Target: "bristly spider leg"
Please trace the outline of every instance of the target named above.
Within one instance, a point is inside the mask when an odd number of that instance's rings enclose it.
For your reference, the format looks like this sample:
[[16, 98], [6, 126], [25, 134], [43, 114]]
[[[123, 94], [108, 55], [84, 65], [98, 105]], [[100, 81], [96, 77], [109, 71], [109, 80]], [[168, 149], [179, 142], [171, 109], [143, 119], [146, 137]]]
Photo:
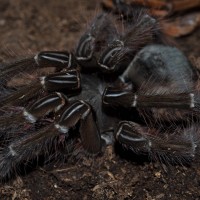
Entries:
[[116, 130], [115, 135], [117, 141], [127, 148], [131, 149], [134, 152], [140, 154], [148, 154], [152, 158], [158, 160], [162, 162], [169, 162], [167, 161], [175, 162], [181, 164], [185, 161], [191, 160], [198, 153], [197, 146], [199, 143], [199, 139], [198, 135], [200, 132], [199, 127], [195, 125], [190, 125], [192, 126], [184, 129], [176, 128], [167, 130], [163, 133], [159, 132], [159, 130], [155, 131], [155, 129], [150, 128], [142, 126], [136, 123], [129, 121], [122, 121]]
[[[139, 111], [147, 109], [151, 110], [152, 113], [158, 113], [158, 115], [152, 115], [151, 124], [141, 125], [131, 121], [121, 121], [115, 132], [115, 137], [121, 144], [137, 153], [145, 153], [157, 159], [170, 160], [181, 163], [185, 159], [192, 159], [197, 152], [199, 136], [198, 120], [200, 115], [199, 105], [200, 101], [198, 88], [196, 88], [197, 75], [195, 70], [190, 64], [182, 53], [177, 49], [173, 47], [168, 47], [160, 45], [151, 45], [144, 48], [138, 53], [120, 78], [122, 87], [109, 87], [105, 89], [102, 99], [103, 105], [115, 108], [123, 107], [128, 109], [135, 108], [139, 110]], [[173, 119], [182, 120], [182, 129], [178, 125], [167, 127], [163, 122], [164, 128], [154, 120], [161, 112], [162, 116], [165, 111], [169, 123], [176, 123]], [[130, 84], [134, 86], [130, 89], [124, 89], [123, 84]], [[149, 80], [147, 82], [145, 85], [145, 80]]]
[[0, 177], [4, 179], [9, 177], [13, 170], [17, 170], [17, 166], [24, 161], [30, 160], [44, 153], [48, 155], [49, 149], [55, 148], [56, 140], [61, 135], [68, 139], [70, 133], [70, 129], [75, 127], [79, 121], [80, 125], [79, 130], [81, 136], [81, 140], [85, 150], [89, 153], [94, 155], [101, 152], [101, 139], [98, 128], [91, 109], [90, 105], [82, 101], [75, 101], [61, 110], [59, 110], [56, 114], [54, 123], [48, 126], [24, 136], [21, 137], [9, 143], [7, 147], [0, 151]]
[[37, 96], [37, 94], [39, 94], [41, 90], [49, 92], [60, 92], [64, 91], [69, 93], [70, 94], [77, 91], [78, 90], [80, 90], [80, 78], [79, 71], [75, 69], [70, 69], [72, 70], [69, 70], [52, 74], [46, 76], [40, 77], [34, 82], [16, 91], [5, 97], [1, 98], [0, 99], [1, 100], [0, 107], [4, 107], [13, 104], [15, 105], [20, 103], [21, 104], [26, 102], [32, 98]]
[[[0, 117], [0, 122], [1, 126], [0, 131], [0, 137], [5, 139], [10, 137], [14, 137], [17, 131], [13, 131], [17, 128], [15, 127], [16, 125], [19, 127], [25, 123], [29, 123], [33, 124], [37, 121], [51, 112], [56, 112], [68, 104], [68, 100], [66, 96], [64, 94], [56, 92], [46, 96], [38, 100], [25, 108], [24, 107], [20, 107], [20, 112], [15, 113], [11, 116], [7, 116]], [[14, 125], [15, 128], [11, 129]]]

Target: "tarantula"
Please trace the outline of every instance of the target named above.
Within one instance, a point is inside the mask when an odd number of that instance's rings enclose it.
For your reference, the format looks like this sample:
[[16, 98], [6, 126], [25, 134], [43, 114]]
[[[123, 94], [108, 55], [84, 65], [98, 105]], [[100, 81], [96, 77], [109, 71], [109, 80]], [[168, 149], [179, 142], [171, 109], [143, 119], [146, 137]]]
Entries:
[[[41, 52], [34, 56], [6, 64], [2, 64], [0, 73], [1, 85], [0, 108], [1, 106], [0, 129], [1, 148], [0, 153], [0, 175], [1, 179], [9, 178], [12, 173], [17, 171], [18, 165], [25, 164], [41, 155], [50, 156], [52, 152], [61, 151], [68, 148], [69, 141], [75, 142], [79, 132], [82, 146], [85, 151], [91, 155], [98, 155], [102, 150], [103, 146], [112, 142], [112, 133], [117, 141], [134, 152], [141, 154], [146, 153], [157, 159], [181, 161], [191, 158], [196, 154], [199, 130], [198, 125], [198, 75], [196, 69], [191, 66], [187, 59], [177, 48], [164, 45], [164, 36], [159, 28], [158, 20], [149, 15], [142, 9], [135, 11], [135, 18], [130, 22], [124, 22], [124, 31], [120, 31], [111, 15], [103, 13], [97, 16], [80, 39], [74, 53], [50, 51]], [[54, 67], [54, 72], [43, 76], [39, 76], [26, 85], [11, 87], [9, 83], [13, 78], [21, 72], [26, 73], [46, 67]]]

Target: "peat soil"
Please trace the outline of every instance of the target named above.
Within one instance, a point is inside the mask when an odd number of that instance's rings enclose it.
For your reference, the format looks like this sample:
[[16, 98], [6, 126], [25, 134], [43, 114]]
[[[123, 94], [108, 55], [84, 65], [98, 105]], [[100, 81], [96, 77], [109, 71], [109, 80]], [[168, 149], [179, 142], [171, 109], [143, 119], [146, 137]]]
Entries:
[[[19, 177], [7, 183], [0, 183], [0, 200], [53, 200], [57, 199], [61, 200], [74, 199], [113, 199], [162, 200], [167, 199], [180, 200], [195, 200], [200, 199], [200, 163], [197, 158], [190, 166], [166, 166], [159, 164], [133, 158], [123, 156], [123, 151], [117, 154], [112, 147], [108, 147], [104, 155], [97, 159], [91, 162], [86, 159], [77, 160], [71, 159], [62, 165], [56, 164], [50, 167], [38, 167], [25, 175]], [[31, 1], [27, 0], [0, 0], [0, 54], [1, 61], [44, 50], [72, 50], [85, 27], [85, 25], [94, 14], [96, 12], [100, 11], [100, 1], [96, 0], [58, 0], [54, 1], [38, 0]], [[179, 47], [189, 56], [200, 57], [200, 29], [189, 36], [177, 40]]]

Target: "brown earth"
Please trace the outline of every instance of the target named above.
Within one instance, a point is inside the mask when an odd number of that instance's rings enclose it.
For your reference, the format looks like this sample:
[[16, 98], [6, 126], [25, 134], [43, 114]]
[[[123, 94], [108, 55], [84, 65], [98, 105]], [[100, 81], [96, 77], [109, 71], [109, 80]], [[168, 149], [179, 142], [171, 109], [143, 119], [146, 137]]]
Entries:
[[[72, 199], [115, 199], [162, 200], [167, 199], [180, 200], [195, 200], [200, 199], [200, 163], [196, 161], [192, 163], [190, 167], [180, 166], [161, 166], [160, 164], [148, 162], [139, 162], [134, 159], [128, 159], [114, 153], [113, 149], [110, 147], [103, 156], [94, 161], [91, 168], [90, 162], [86, 160], [77, 162], [71, 161], [60, 166], [55, 166], [49, 170], [49, 169], [39, 167], [26, 175], [17, 178], [5, 184], [0, 184], [0, 199], [25, 200], [50, 200], [57, 199], [61, 200]], [[87, 21], [94, 15], [94, 11], [100, 10], [99, 4], [99, 0], [58, 0], [54, 1], [38, 0], [31, 1], [25, 0], [14, 0], [16, 1], [1, 0], [0, 5], [0, 48], [1, 60], [11, 57], [16, 57], [21, 55], [44, 50], [71, 50], [75, 45]], [[177, 40], [182, 50], [186, 52], [188, 56], [200, 56], [200, 47], [199, 43], [200, 37], [200, 30], [189, 36]]]

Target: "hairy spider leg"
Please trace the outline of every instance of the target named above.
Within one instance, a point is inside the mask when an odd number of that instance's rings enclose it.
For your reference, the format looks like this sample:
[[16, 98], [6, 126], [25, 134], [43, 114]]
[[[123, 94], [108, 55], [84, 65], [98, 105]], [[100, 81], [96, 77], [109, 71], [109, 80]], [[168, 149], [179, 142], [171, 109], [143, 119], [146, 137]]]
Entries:
[[45, 76], [41, 77], [33, 83], [30, 84], [12, 93], [5, 97], [1, 98], [0, 97], [1, 104], [0, 102], [0, 107], [4, 107], [9, 105], [13, 105], [25, 103], [26, 102], [32, 98], [36, 98], [38, 93], [39, 96], [41, 90], [48, 92], [60, 92], [64, 91], [66, 93], [70, 93], [70, 94], [80, 89], [80, 74], [78, 70], [74, 69], [70, 70], [69, 70], [52, 74]]
[[[114, 88], [110, 87], [106, 88], [103, 94], [102, 101], [104, 105], [114, 107], [135, 108], [141, 110], [150, 110], [153, 114], [158, 113], [159, 117], [159, 111], [168, 113], [168, 122], [171, 124], [168, 126], [164, 123], [156, 124], [155, 120], [152, 124], [146, 123], [146, 126], [140, 125], [130, 121], [122, 121], [115, 132], [116, 139], [125, 146], [138, 153], [146, 153], [152, 157], [155, 155], [155, 158], [162, 158], [168, 160], [171, 158], [173, 160], [182, 162], [185, 158], [191, 158], [198, 153], [196, 148], [199, 143], [199, 130], [198, 126], [199, 114], [199, 89], [195, 89], [196, 73], [184, 55], [180, 51], [175, 48], [162, 46], [163, 45], [151, 45], [142, 49], [136, 56], [125, 71], [120, 77], [121, 84], [130, 84], [135, 88], [133, 89], [126, 90], [122, 87]], [[175, 123], [181, 119], [183, 123], [179, 126]], [[154, 120], [157, 117], [152, 115], [150, 121]], [[172, 110], [173, 116], [169, 116]], [[180, 116], [176, 114], [180, 112]]]
[[62, 132], [62, 130], [67, 130], [72, 127], [76, 126], [77, 123], [80, 122], [79, 131], [81, 136], [81, 140], [84, 148], [88, 153], [95, 154], [99, 153], [101, 150], [101, 141], [100, 134], [98, 129], [93, 111], [91, 106], [87, 103], [81, 100], [77, 101], [76, 101], [71, 105], [67, 108], [65, 110], [62, 114], [62, 115], [59, 119], [58, 125], [54, 125]]
[[67, 139], [69, 136], [69, 130], [75, 127], [80, 122], [79, 131], [81, 136], [81, 140], [84, 148], [88, 153], [94, 154], [98, 154], [101, 150], [101, 140], [98, 128], [90, 105], [83, 101], [76, 101], [58, 111], [61, 111], [56, 113], [56, 117], [54, 123], [47, 127], [41, 129], [41, 130], [30, 133], [32, 134], [25, 135], [9, 143], [7, 147], [3, 148], [0, 153], [0, 176], [2, 179], [9, 178], [13, 170], [16, 170], [17, 166], [24, 161], [30, 160], [37, 157], [43, 153], [48, 154], [49, 150], [55, 143], [56, 138], [62, 135]]
[[109, 43], [116, 38], [119, 37], [118, 34], [117, 30], [110, 15], [105, 13], [104, 13], [97, 15], [91, 23], [91, 24], [84, 34], [82, 36], [80, 39], [76, 48], [75, 55], [77, 61], [83, 69], [87, 69], [94, 70], [98, 69], [97, 59], [99, 55], [107, 45]]
[[192, 92], [190, 93], [180, 93], [174, 94], [176, 93], [168, 94], [156, 94], [152, 95], [148, 94], [138, 94], [133, 92], [129, 90], [125, 90], [121, 89], [108, 87], [104, 91], [102, 99], [103, 100], [103, 104], [110, 104], [110, 106], [121, 106], [129, 108], [133, 107], [136, 108], [166, 108], [185, 109], [189, 109], [198, 108], [199, 104], [198, 99], [199, 99], [199, 95]]
[[[63, 106], [68, 104], [68, 100], [66, 96], [61, 93], [57, 92], [46, 96], [38, 100], [32, 104], [25, 108], [24, 107], [20, 107], [20, 112], [15, 113], [10, 116], [1, 116], [0, 119], [0, 137], [5, 139], [7, 137], [15, 136], [15, 130], [18, 131], [17, 127], [21, 127], [19, 126], [25, 123], [25, 122], [33, 124], [41, 118], [50, 113], [51, 112], [56, 112], [62, 108]], [[11, 129], [11, 127], [15, 127], [16, 128]]]
[[[146, 153], [152, 158], [162, 161], [170, 161], [169, 160], [182, 163], [184, 160], [188, 160], [193, 158], [197, 153], [197, 145], [199, 145], [199, 138], [200, 130], [196, 124], [192, 123], [186, 128], [174, 127], [176, 128], [165, 128], [165, 132], [155, 128], [143, 126], [139, 124], [135, 123], [131, 121], [121, 121], [118, 127], [115, 131], [115, 136], [116, 140], [124, 146], [139, 154]], [[170, 108], [187, 110], [192, 115], [194, 110], [196, 117], [199, 117], [199, 100], [198, 96], [193, 93], [186, 94], [186, 93], [179, 94], [165, 95], [138, 95], [130, 91], [119, 90], [119, 89], [108, 88], [104, 91], [103, 100], [103, 104], [113, 106], [120, 106], [128, 108]]]
[[23, 71], [28, 71], [39, 68], [54, 67], [60, 69], [68, 69], [73, 67], [76, 66], [74, 56], [70, 53], [66, 51], [43, 51], [37, 54], [32, 57], [27, 58], [15, 61], [10, 63], [6, 63], [2, 65], [1, 69], [0, 76], [1, 79], [7, 77], [5, 78], [9, 79], [11, 75], [15, 75]]
[[157, 130], [150, 128], [145, 127], [133, 122], [129, 121], [122, 121], [119, 125], [115, 132], [115, 136], [117, 141], [127, 148], [131, 149], [134, 152], [140, 154], [148, 154], [152, 158], [158, 160], [162, 162], [166, 162], [170, 163], [172, 160], [176, 163], [182, 164], [184, 161], [188, 161], [193, 159], [198, 153], [197, 148], [199, 144], [199, 138], [198, 134], [200, 133], [200, 129], [194, 124], [187, 128], [183, 129], [177, 127], [172, 130], [166, 131], [162, 134]]
[[159, 26], [157, 20], [149, 15], [141, 9], [141, 10], [140, 14], [136, 14], [136, 15], [133, 21], [129, 24], [125, 24], [125, 29], [124, 33], [113, 39], [107, 46], [101, 54], [98, 60], [98, 64], [101, 70], [105, 72], [122, 71], [124, 71], [135, 55], [140, 49], [149, 44], [155, 42], [155, 38], [158, 33], [159, 29]]

